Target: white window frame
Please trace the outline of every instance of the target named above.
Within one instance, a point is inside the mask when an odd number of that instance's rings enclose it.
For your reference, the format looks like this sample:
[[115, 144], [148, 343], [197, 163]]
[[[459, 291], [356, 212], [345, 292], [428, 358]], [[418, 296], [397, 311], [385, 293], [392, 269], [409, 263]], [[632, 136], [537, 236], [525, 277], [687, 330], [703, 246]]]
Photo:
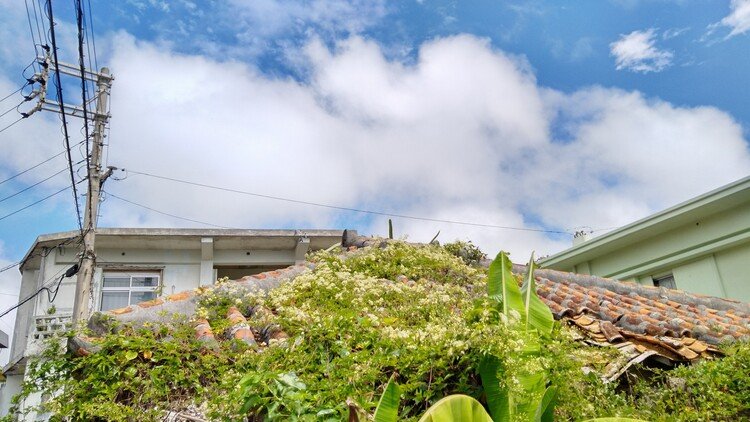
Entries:
[[[101, 278], [101, 283], [99, 309], [102, 310], [102, 306], [104, 302], [104, 295], [108, 292], [128, 292], [128, 303], [126, 306], [134, 305], [140, 302], [133, 303], [132, 294], [140, 292], [155, 292], [154, 298], [158, 297], [162, 284], [162, 276], [161, 271], [137, 270], [132, 271], [120, 270], [103, 270]], [[113, 287], [109, 287], [105, 286], [105, 280], [108, 276], [113, 277], [122, 278], [129, 277], [129, 286]], [[141, 277], [154, 277], [158, 280], [154, 286], [133, 286], [133, 278], [138, 278]]]

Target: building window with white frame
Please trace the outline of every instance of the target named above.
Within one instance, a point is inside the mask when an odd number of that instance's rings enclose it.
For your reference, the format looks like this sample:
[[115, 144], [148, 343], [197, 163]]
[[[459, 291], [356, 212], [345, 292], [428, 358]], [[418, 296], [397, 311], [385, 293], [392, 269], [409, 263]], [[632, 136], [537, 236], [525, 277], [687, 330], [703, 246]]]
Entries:
[[158, 272], [151, 272], [139, 271], [135, 272], [115, 271], [104, 271], [102, 278], [102, 282], [100, 308], [101, 312], [124, 307], [157, 298], [157, 291], [160, 286], [160, 280], [161, 274]]

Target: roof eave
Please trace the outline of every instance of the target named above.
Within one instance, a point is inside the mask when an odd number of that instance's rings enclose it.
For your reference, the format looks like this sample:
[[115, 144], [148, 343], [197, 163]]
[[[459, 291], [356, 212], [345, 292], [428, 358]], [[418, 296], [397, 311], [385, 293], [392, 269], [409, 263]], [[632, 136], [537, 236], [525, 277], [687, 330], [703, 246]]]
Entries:
[[[750, 195], [750, 176], [744, 178], [713, 190], [694, 198], [641, 219], [600, 236], [540, 260], [541, 265], [547, 266], [574, 265], [579, 263], [581, 256], [604, 246], [613, 246], [621, 242], [624, 246], [633, 235], [645, 229], [650, 229], [659, 224], [696, 212], [710, 204], [717, 204], [723, 200], [727, 200], [739, 194], [745, 193]], [[657, 233], [653, 230], [652, 235]]]

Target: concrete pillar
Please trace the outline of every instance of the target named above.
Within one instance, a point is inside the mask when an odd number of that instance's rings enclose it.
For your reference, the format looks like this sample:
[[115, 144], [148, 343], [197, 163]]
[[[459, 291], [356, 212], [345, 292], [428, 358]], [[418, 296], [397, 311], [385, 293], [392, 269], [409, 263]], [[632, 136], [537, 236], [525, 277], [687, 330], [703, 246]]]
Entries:
[[201, 253], [200, 276], [199, 285], [203, 286], [206, 285], [213, 285], [215, 281], [213, 265], [214, 265], [214, 249], [213, 238], [205, 237], [201, 239]]
[[310, 246], [310, 242], [309, 238], [305, 237], [300, 237], [297, 242], [295, 249], [295, 264], [297, 264], [305, 262], [305, 256], [308, 251]]

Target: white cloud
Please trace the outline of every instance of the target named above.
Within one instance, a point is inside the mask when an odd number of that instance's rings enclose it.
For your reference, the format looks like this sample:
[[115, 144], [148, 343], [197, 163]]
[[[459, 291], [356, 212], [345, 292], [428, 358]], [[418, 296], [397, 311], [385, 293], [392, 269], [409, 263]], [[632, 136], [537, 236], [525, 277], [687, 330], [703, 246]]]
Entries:
[[709, 26], [709, 35], [720, 26], [730, 28], [730, 31], [726, 38], [730, 38], [734, 36], [743, 34], [748, 31], [750, 31], [750, 0], [732, 0], [730, 4], [730, 14], [725, 17], [720, 21]]
[[669, 51], [660, 49], [656, 47], [656, 30], [652, 28], [650, 29], [641, 31], [637, 30], [630, 33], [622, 35], [618, 40], [610, 44], [610, 54], [615, 57], [617, 70], [629, 70], [635, 72], [645, 73], [652, 72], [659, 72], [672, 65], [673, 53]]
[[[310, 75], [309, 83], [265, 76], [252, 66], [178, 54], [122, 34], [115, 39], [112, 66], [117, 77], [113, 90], [110, 162], [117, 166], [277, 196], [440, 219], [529, 228], [611, 227], [623, 224], [743, 176], [750, 172], [750, 155], [740, 127], [728, 114], [711, 107], [683, 108], [633, 92], [593, 87], [566, 94], [539, 86], [526, 60], [493, 49], [486, 40], [464, 35], [433, 40], [421, 46], [413, 65], [389, 59], [377, 44], [354, 36], [330, 49], [318, 41], [309, 42], [301, 62]], [[108, 182], [107, 190], [127, 198], [173, 214], [233, 227], [340, 227], [343, 215], [327, 210], [187, 187], [131, 174], [125, 182]], [[541, 255], [563, 249], [570, 241], [564, 236], [395, 219], [396, 232], [426, 242], [440, 229], [442, 241], [470, 238], [492, 253], [502, 247], [523, 260], [533, 248]], [[181, 222], [110, 199], [103, 205], [104, 225], [184, 226]], [[354, 215], [346, 217], [364, 233], [386, 233], [386, 221]]]

